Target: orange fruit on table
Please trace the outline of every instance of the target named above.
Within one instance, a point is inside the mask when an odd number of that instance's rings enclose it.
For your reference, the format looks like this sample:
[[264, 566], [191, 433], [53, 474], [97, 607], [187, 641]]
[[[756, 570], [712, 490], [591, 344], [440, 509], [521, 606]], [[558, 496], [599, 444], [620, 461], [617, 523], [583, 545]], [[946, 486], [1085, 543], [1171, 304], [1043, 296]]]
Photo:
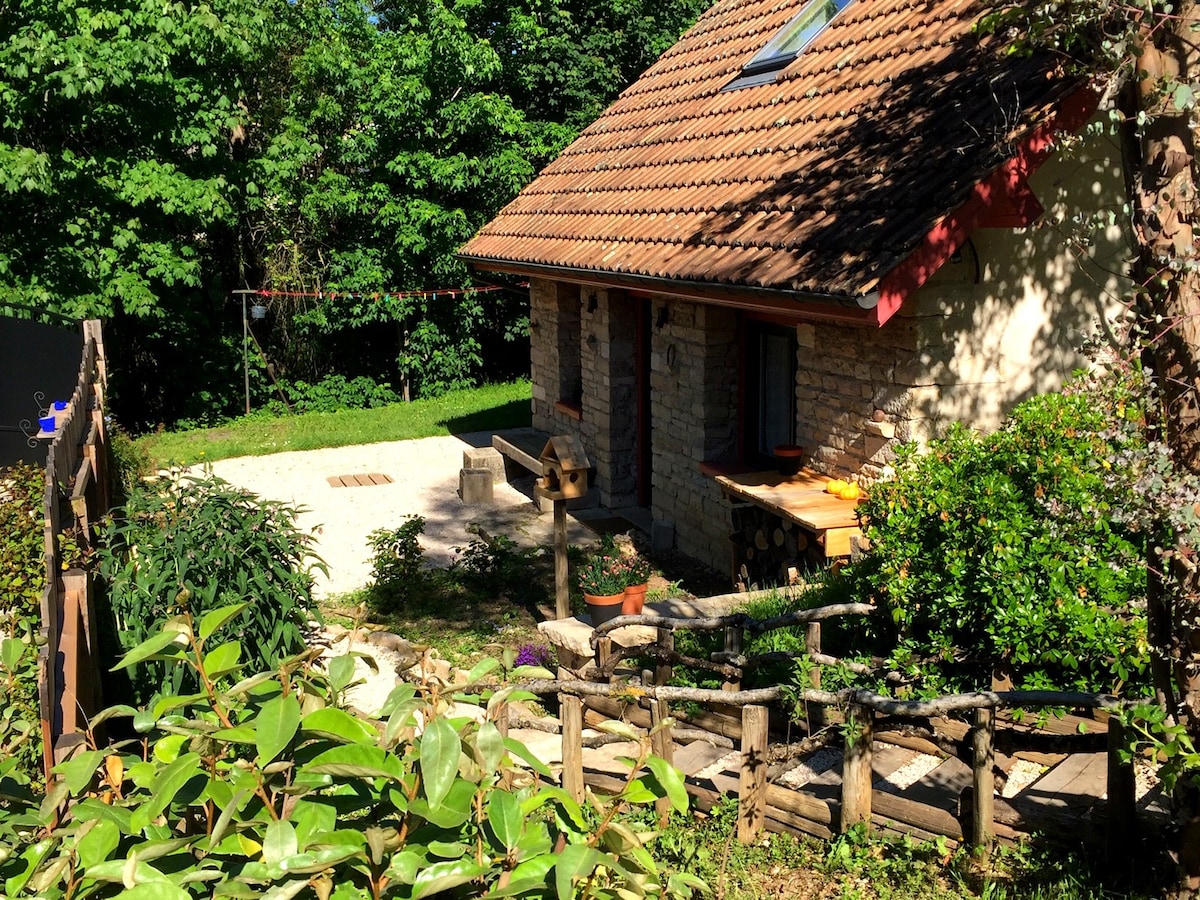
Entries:
[[857, 500], [860, 496], [860, 490], [857, 484], [849, 483], [839, 492], [838, 496], [844, 500]]
[[826, 492], [834, 495], [840, 495], [840, 492], [848, 486], [847, 482], [839, 479], [834, 479], [827, 482], [825, 489]]

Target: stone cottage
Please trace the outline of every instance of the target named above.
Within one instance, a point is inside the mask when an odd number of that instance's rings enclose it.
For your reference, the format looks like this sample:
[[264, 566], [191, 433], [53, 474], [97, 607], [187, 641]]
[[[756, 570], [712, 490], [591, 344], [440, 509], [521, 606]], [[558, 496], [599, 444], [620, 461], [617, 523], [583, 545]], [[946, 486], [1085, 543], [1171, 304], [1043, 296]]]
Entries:
[[[1017, 400], [1055, 387], [1085, 360], [1077, 349], [1119, 312], [1129, 245], [1116, 219], [1087, 247], [1069, 242], [1071, 220], [1121, 209], [1125, 183], [1116, 139], [1085, 130], [1097, 97], [1046, 57], [1008, 54], [1004, 39], [975, 34], [984, 4], [967, 0], [721, 0], [460, 252], [476, 270], [522, 274], [530, 283], [534, 425], [547, 432], [577, 434], [595, 467], [594, 489], [606, 507], [642, 506], [673, 527], [678, 549], [720, 568], [729, 566], [732, 496], [721, 476], [769, 471], [776, 446], [801, 445], [811, 470], [869, 483], [885, 472], [896, 441], [928, 438], [952, 419], [991, 429]], [[766, 532], [794, 553], [794, 516], [781, 515]]]

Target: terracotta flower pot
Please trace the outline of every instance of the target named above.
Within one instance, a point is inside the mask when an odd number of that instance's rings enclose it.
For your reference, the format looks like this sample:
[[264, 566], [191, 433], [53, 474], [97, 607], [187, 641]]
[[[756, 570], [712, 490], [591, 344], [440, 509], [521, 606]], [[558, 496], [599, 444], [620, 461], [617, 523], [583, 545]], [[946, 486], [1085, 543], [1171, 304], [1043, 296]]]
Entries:
[[643, 609], [645, 597], [648, 587], [648, 583], [641, 583], [643, 584], [627, 586], [624, 590], [621, 615], [640, 615]]
[[798, 445], [783, 444], [774, 446], [772, 450], [779, 473], [786, 476], [795, 475], [801, 467], [805, 448]]
[[584, 597], [593, 628], [622, 614], [622, 605], [625, 597], [624, 593], [597, 596], [584, 593]]

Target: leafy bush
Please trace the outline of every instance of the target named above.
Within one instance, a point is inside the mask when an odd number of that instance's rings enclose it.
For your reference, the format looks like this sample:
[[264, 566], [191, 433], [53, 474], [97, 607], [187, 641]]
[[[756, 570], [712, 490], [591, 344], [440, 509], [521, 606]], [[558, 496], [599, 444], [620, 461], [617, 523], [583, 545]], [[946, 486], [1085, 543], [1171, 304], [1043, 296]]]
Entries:
[[[649, 754], [647, 740], [616, 797], [577, 804], [564, 790], [541, 780], [551, 772], [519, 743], [504, 736], [494, 722], [456, 715], [450, 698], [403, 683], [392, 691], [377, 722], [355, 718], [335, 703], [354, 674], [351, 656], [334, 658], [325, 674], [312, 668], [313, 651], [283, 661], [273, 674], [246, 672], [238, 625], [246, 603], [210, 610], [196, 625], [188, 616], [176, 617], [126, 656], [123, 667], [154, 659], [190, 669], [198, 694], [164, 697], [145, 711], [113, 709], [104, 715], [130, 715], [143, 740], [117, 748], [85, 750], [56, 768], [62, 779], [44, 804], [15, 803], [0, 808], [0, 872], [8, 896], [247, 897], [396, 898], [502, 896], [572, 898], [581, 887], [592, 898], [687, 897], [699, 881], [688, 875], [662, 873], [627, 821], [627, 809], [666, 796], [677, 810], [687, 809], [687, 796], [680, 773]], [[485, 696], [488, 714], [502, 701], [528, 697], [494, 683]], [[466, 691], [498, 667], [490, 660], [472, 671]]]
[[404, 607], [420, 595], [427, 582], [423, 552], [418, 538], [424, 533], [425, 520], [421, 515], [408, 515], [402, 524], [395, 528], [381, 528], [370, 533], [367, 540], [373, 555], [370, 590], [373, 605], [378, 612], [388, 613]]
[[[311, 550], [312, 538], [294, 524], [298, 509], [259, 498], [207, 472], [203, 475], [177, 474], [152, 484], [135, 486], [123, 508], [116, 509], [105, 533], [106, 545], [101, 554], [101, 571], [108, 580], [115, 635], [110, 636], [124, 651], [140, 644], [172, 617], [185, 612], [196, 617], [234, 601], [249, 600], [236, 623], [247, 649], [247, 664], [266, 668], [305, 646], [304, 631], [315, 610], [311, 594], [311, 569], [324, 566]], [[131, 670], [133, 700], [144, 704], [159, 690], [176, 693], [199, 690], [189, 669], [166, 660], [150, 658]]]
[[[348, 380], [343, 374], [326, 375], [316, 384], [300, 380], [282, 383], [282, 387], [294, 412], [331, 412], [343, 409], [360, 409], [375, 408], [399, 402], [401, 398], [387, 382], [378, 382], [369, 376], [358, 376]], [[269, 407], [277, 414], [286, 411], [284, 406], [279, 400], [272, 400]]]
[[1114, 377], [1079, 381], [1062, 393], [1035, 397], [1019, 405], [1001, 430], [984, 438], [955, 425], [923, 455], [910, 446], [899, 454], [896, 479], [876, 485], [861, 510], [873, 548], [866, 560], [853, 567], [847, 581], [860, 600], [877, 600], [890, 616], [893, 665], [924, 673], [927, 690], [986, 688], [995, 669], [1009, 674], [1019, 688], [1145, 691], [1148, 679], [1145, 609], [1147, 534], [1125, 524], [1122, 508], [1136, 505], [1132, 460], [1145, 445], [1139, 387]]

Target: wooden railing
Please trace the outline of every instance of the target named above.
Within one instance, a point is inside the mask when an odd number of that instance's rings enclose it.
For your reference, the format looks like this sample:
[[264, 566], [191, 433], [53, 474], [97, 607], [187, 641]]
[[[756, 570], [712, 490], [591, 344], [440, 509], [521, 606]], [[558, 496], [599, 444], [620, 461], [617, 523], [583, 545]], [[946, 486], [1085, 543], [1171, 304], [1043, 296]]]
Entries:
[[58, 541], [66, 524], [72, 525], [75, 538], [86, 548], [95, 540], [95, 524], [107, 513], [111, 500], [107, 440], [104, 417], [106, 406], [106, 360], [100, 322], [91, 319], [83, 323], [83, 349], [77, 382], [66, 409], [59, 414], [54, 436], [50, 442], [45, 471], [44, 516], [44, 542], [46, 585], [41, 604], [42, 626], [38, 668], [43, 751], [48, 780], [52, 766], [86, 730], [86, 720], [101, 708], [97, 623], [92, 576], [82, 569], [67, 567]]
[[[582, 761], [584, 700], [592, 697], [649, 703], [649, 720], [655, 752], [670, 761], [673, 744], [667, 705], [686, 701], [713, 709], [740, 707], [739, 839], [750, 842], [763, 828], [769, 813], [773, 822], [784, 821], [807, 833], [828, 837], [863, 822], [869, 826], [876, 812], [900, 825], [899, 830], [923, 836], [960, 834], [958, 821], [952, 814], [872, 789], [872, 743], [882, 716], [892, 729], [896, 720], [928, 719], [969, 712], [972, 721], [956, 738], [960, 758], [970, 759], [972, 786], [964, 795], [970, 827], [964, 837], [985, 857], [1001, 830], [1007, 838], [1016, 835], [997, 819], [993, 794], [996, 739], [996, 712], [1005, 709], [1042, 710], [1049, 708], [1118, 710], [1133, 702], [1101, 693], [991, 690], [916, 700], [899, 699], [860, 689], [821, 690], [821, 665], [847, 664], [821, 652], [820, 621], [842, 616], [876, 614], [876, 607], [864, 604], [842, 604], [792, 612], [769, 620], [756, 620], [742, 614], [701, 618], [676, 618], [652, 615], [618, 617], [598, 627], [592, 635], [599, 681], [557, 679], [523, 683], [520, 687], [540, 695], [559, 694], [564, 788], [579, 800], [583, 797], [585, 777]], [[836, 708], [842, 717], [844, 754], [840, 809], [836, 819], [829, 804], [767, 783], [769, 706], [784, 698], [806, 706], [810, 734], [824, 722], [824, 712]], [[740, 690], [741, 674], [758, 660], [741, 656], [742, 637], [796, 625], [806, 627], [806, 655], [814, 662], [809, 685]], [[1135, 784], [1132, 762], [1120, 758], [1121, 736], [1117, 719], [1108, 721], [1107, 827], [1110, 841], [1121, 841], [1136, 821]], [[702, 662], [674, 653], [675, 630], [725, 631], [725, 651], [713, 654], [704, 667], [728, 678], [721, 691], [669, 686], [673, 664]], [[608, 635], [627, 624], [657, 627], [656, 641], [637, 647], [613, 647]], [[642, 672], [641, 684], [609, 683], [617, 662], [632, 657], [656, 659], [655, 670]]]

